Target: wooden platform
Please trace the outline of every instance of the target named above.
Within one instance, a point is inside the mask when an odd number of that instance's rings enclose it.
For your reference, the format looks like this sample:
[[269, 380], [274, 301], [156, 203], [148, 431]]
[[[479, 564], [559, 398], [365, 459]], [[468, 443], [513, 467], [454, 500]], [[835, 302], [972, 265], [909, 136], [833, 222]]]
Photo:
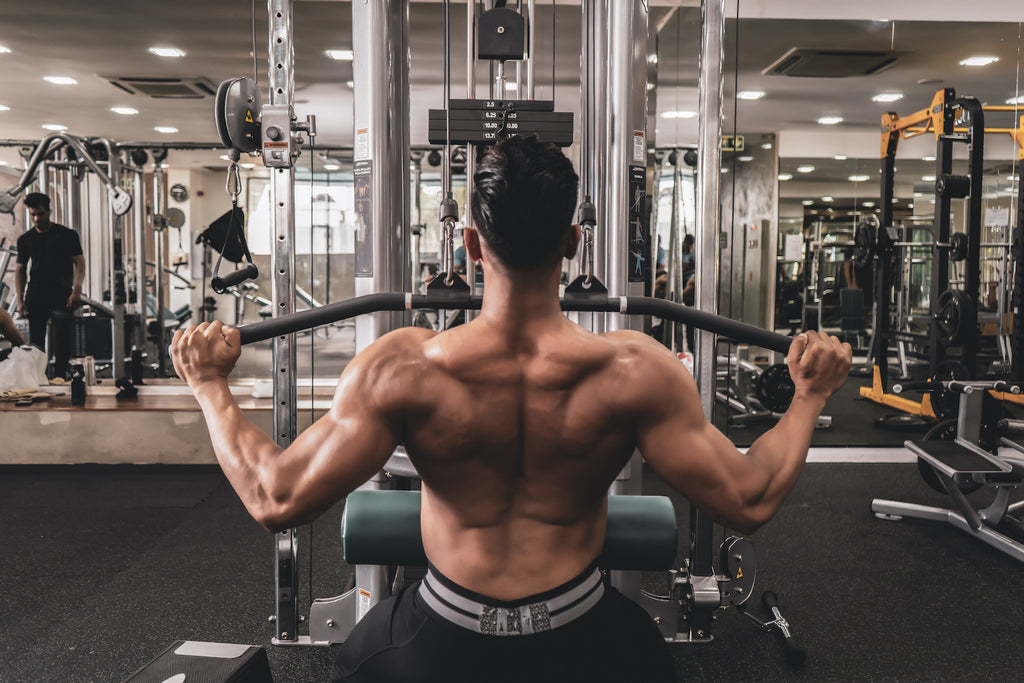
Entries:
[[[10, 402], [0, 402], [0, 464], [75, 464], [79, 463], [190, 464], [216, 464], [205, 422], [198, 404], [187, 387], [177, 381], [153, 380], [151, 384], [140, 386], [138, 397], [118, 400], [116, 387], [102, 385], [89, 386], [85, 406], [71, 406], [70, 386], [44, 388], [52, 397], [23, 407]], [[271, 398], [253, 398], [253, 380], [232, 383], [232, 393], [249, 418], [268, 434], [272, 433], [273, 403]], [[312, 404], [310, 387], [300, 387], [296, 411], [299, 432], [328, 410], [334, 387], [318, 384]]]

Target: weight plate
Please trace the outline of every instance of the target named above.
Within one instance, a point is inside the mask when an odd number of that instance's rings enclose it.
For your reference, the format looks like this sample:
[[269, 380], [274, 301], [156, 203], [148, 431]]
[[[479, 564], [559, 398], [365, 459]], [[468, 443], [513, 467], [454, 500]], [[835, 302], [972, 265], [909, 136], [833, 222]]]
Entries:
[[875, 233], [873, 228], [867, 223], [862, 223], [857, 226], [855, 237], [855, 262], [858, 267], [865, 267], [870, 263], [874, 255], [875, 241]]
[[882, 428], [900, 431], [918, 431], [930, 425], [934, 424], [932, 420], [916, 415], [905, 413], [898, 413], [875, 418], [875, 424]]
[[957, 262], [967, 259], [968, 242], [967, 235], [963, 233], [953, 233], [950, 238], [950, 259]]
[[969, 298], [962, 290], [946, 290], [940, 296], [935, 321], [937, 329], [939, 343], [949, 346], [961, 343], [971, 324], [970, 307], [971, 303]]
[[787, 365], [780, 363], [770, 366], [761, 372], [755, 383], [755, 392], [756, 396], [763, 406], [772, 412], [781, 413], [786, 411], [791, 403], [795, 392], [795, 388]]

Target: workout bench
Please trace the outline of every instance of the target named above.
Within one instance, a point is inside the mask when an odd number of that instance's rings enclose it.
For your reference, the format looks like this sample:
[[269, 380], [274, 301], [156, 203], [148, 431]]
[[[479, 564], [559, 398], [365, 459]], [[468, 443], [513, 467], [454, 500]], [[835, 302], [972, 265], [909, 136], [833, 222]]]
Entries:
[[[341, 522], [341, 530], [344, 560], [353, 565], [425, 566], [427, 561], [420, 533], [420, 491], [358, 490], [348, 496]], [[670, 499], [663, 496], [609, 495], [606, 539], [597, 563], [603, 569], [628, 570], [670, 570], [677, 554], [678, 532], [674, 507]], [[310, 611], [310, 637], [313, 642], [339, 643], [344, 641], [358, 620], [356, 607], [360, 617], [369, 607], [387, 597], [358, 585], [344, 594], [333, 598], [315, 600]]]

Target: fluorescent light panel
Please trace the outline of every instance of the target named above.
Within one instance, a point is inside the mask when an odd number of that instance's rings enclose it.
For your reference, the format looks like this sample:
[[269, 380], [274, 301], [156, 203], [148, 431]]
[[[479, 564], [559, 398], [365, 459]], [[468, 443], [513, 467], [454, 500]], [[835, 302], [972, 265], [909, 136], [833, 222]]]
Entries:
[[353, 51], [348, 49], [330, 49], [325, 52], [330, 58], [339, 61], [353, 61], [354, 57]]
[[153, 128], [157, 132], [170, 134], [171, 133], [175, 133], [179, 132], [177, 128], [170, 126], [157, 126]]
[[661, 114], [662, 118], [669, 119], [687, 119], [696, 117], [696, 112], [692, 111], [680, 111], [666, 111]]
[[995, 62], [999, 61], [999, 57], [987, 56], [974, 56], [960, 61], [959, 64], [963, 66], [986, 66]]
[[60, 124], [43, 124], [41, 127], [48, 130], [55, 131], [62, 131], [67, 130], [67, 126]]
[[765, 96], [765, 92], [758, 90], [749, 90], [745, 91], [741, 91], [737, 94], [737, 98], [741, 100], [756, 100], [760, 99]]
[[829, 115], [818, 118], [817, 122], [822, 125], [834, 125], [843, 122], [843, 117], [835, 115]]
[[112, 112], [122, 115], [135, 115], [139, 113], [137, 109], [130, 107], [117, 106], [110, 108]]
[[797, 173], [812, 173], [816, 168], [812, 165], [804, 165], [796, 167]]
[[55, 85], [74, 85], [78, 83], [74, 78], [63, 76], [47, 76], [43, 79]]
[[901, 93], [881, 93], [872, 97], [872, 101], [882, 103], [888, 103], [897, 101], [901, 100], [905, 96]]
[[148, 50], [157, 56], [169, 58], [176, 58], [185, 56], [185, 52], [177, 48], [167, 47], [152, 47]]

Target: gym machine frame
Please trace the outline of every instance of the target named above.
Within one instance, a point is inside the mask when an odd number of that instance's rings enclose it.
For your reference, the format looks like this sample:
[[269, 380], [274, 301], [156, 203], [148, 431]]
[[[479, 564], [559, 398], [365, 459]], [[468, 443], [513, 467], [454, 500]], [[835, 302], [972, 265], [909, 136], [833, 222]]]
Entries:
[[[955, 90], [946, 88], [937, 92], [930, 107], [904, 117], [892, 112], [882, 115], [881, 153], [883, 161], [880, 226], [874, 235], [866, 234], [862, 225], [857, 240], [860, 258], [868, 257], [874, 260], [875, 307], [871, 355], [874, 361], [872, 386], [859, 389], [862, 397], [914, 414], [937, 418], [928, 394], [921, 403], [888, 394], [888, 340], [927, 345], [930, 372], [944, 359], [947, 347], [959, 341], [965, 366], [972, 377], [976, 371], [977, 338], [974, 332], [980, 282], [981, 202], [984, 149], [984, 115], [981, 104], [974, 98], [956, 98]], [[934, 225], [933, 229], [931, 291], [929, 302], [929, 330], [926, 335], [890, 329], [893, 280], [890, 265], [900, 239], [893, 220], [895, 160], [899, 140], [932, 131], [937, 139]], [[969, 197], [969, 211], [967, 223], [965, 291], [940, 308], [940, 297], [949, 285], [949, 259], [945, 256], [955, 247], [950, 238], [950, 199]], [[968, 176], [952, 175], [953, 147], [954, 142], [967, 143], [969, 159]], [[961, 112], [970, 118], [970, 128], [956, 130], [954, 126]], [[967, 334], [952, 335], [952, 324]]]
[[[284, 449], [296, 435], [294, 333], [300, 330], [356, 316], [357, 350], [405, 321], [404, 311], [420, 308], [476, 310], [481, 301], [464, 286], [447, 289], [437, 277], [426, 295], [369, 293], [407, 287], [409, 280], [407, 250], [408, 197], [403, 193], [392, 199], [399, 207], [384, 205], [388, 188], [409, 185], [407, 0], [389, 0], [353, 6], [353, 33], [357, 187], [361, 173], [366, 187], [367, 242], [363, 247], [363, 273], [357, 244], [356, 297], [350, 301], [295, 313], [292, 281], [294, 228], [294, 159], [302, 142], [299, 130], [314, 135], [314, 123], [298, 124], [292, 111], [292, 21], [290, 0], [270, 0], [270, 104], [259, 110], [259, 144], [265, 165], [271, 168], [273, 212], [274, 319], [241, 328], [243, 343], [274, 338], [274, 440]], [[749, 595], [756, 572], [748, 571], [743, 583], [747, 590], [721, 590], [740, 576], [719, 575], [713, 570], [713, 523], [694, 506], [691, 513], [690, 553], [686, 566], [670, 581], [668, 597], [640, 594], [638, 573], [628, 579], [637, 590], [625, 592], [649, 608], [668, 640], [709, 641], [712, 612], [724, 604], [741, 605]], [[715, 300], [717, 229], [707, 228], [708, 237], [697, 234], [699, 311], [659, 299], [566, 291], [565, 310], [609, 313], [604, 325], [618, 327], [617, 315], [655, 315], [703, 329], [698, 348], [715, 349], [714, 333], [728, 335], [785, 354], [790, 338], [713, 315]], [[718, 170], [724, 31], [724, 0], [705, 2], [701, 83], [717, 83], [717, 89], [702, 89], [701, 110], [715, 115], [702, 117], [702, 137], [712, 141], [701, 145], [700, 168]], [[311, 636], [299, 636], [297, 532], [293, 529], [275, 534], [275, 645], [322, 645], [311, 626]], [[633, 62], [645, 63], [645, 55], [634, 49], [630, 34], [639, 5], [608, 1], [584, 4], [584, 23], [603, 18], [608, 30], [626, 28], [608, 39], [613, 62], [626, 71], [609, 75], [608, 81], [625, 86], [631, 82], [629, 70]], [[610, 108], [592, 129], [619, 141], [608, 156], [626, 161], [637, 146], [622, 102], [601, 102]], [[598, 186], [608, 204], [606, 215], [618, 215], [640, 200], [628, 193], [631, 176], [613, 168]], [[371, 594], [385, 595], [389, 585], [385, 567], [356, 565], [356, 597], [365, 586]], [[628, 248], [614, 248], [616, 240], [609, 240], [607, 272], [613, 291], [625, 291]], [[717, 227], [718, 172], [707, 172], [698, 201], [699, 212]], [[723, 566], [736, 569], [753, 560], [752, 546], [744, 538], [723, 543]], [[696, 375], [707, 417], [714, 406], [714, 357], [699, 363]], [[688, 633], [676, 632], [677, 604], [687, 604]], [[606, 115], [630, 130], [630, 135], [609, 132], [602, 123]], [[776, 620], [761, 626], [777, 629], [789, 639], [787, 626], [770, 604]], [[354, 624], [368, 606], [361, 600], [346, 611]], [[236, 285], [248, 277], [244, 268], [222, 279]], [[384, 72], [391, 74], [385, 88], [372, 75]], [[383, 475], [368, 481], [367, 488], [381, 488]], [[607, 89], [597, 88], [592, 94], [607, 100]], [[406, 457], [397, 450], [393, 460]], [[466, 5], [471, 17], [474, 3]], [[593, 155], [588, 164], [604, 155]], [[639, 487], [639, 476], [630, 484]]]

